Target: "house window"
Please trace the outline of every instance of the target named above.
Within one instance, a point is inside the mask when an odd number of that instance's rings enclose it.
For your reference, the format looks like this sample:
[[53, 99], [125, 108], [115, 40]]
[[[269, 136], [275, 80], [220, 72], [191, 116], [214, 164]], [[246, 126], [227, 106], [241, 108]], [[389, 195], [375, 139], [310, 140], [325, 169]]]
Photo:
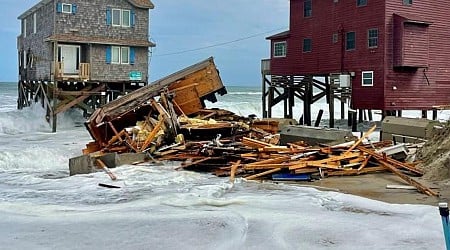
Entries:
[[33, 33], [36, 33], [37, 31], [37, 15], [35, 12], [33, 15]]
[[403, 5], [412, 5], [413, 4], [413, 0], [403, 0]]
[[276, 57], [285, 57], [286, 55], [286, 42], [284, 41], [282, 42], [275, 42], [274, 45], [274, 52], [273, 56]]
[[304, 3], [304, 17], [308, 17], [312, 16], [312, 0], [305, 0]]
[[356, 48], [355, 41], [355, 32], [347, 32], [346, 35], [346, 50], [352, 50]]
[[107, 20], [108, 24], [112, 24], [112, 26], [130, 27], [130, 26], [134, 25], [132, 23], [132, 12], [129, 10], [115, 9], [113, 9], [111, 10], [112, 14], [108, 14], [111, 13], [107, 11]]
[[119, 9], [112, 9], [112, 25], [115, 26], [121, 26], [121, 10]]
[[130, 64], [130, 47], [126, 47], [112, 46], [111, 49], [111, 63], [114, 64]]
[[25, 19], [23, 19], [22, 26], [23, 24], [22, 29], [22, 33], [24, 38], [26, 37], [27, 33], [27, 20]]
[[373, 71], [363, 71], [362, 74], [362, 86], [373, 86]]
[[374, 28], [375, 29], [369, 29], [368, 32], [368, 47], [371, 48], [376, 48], [378, 45], [378, 29]]
[[62, 13], [72, 13], [72, 4], [70, 4], [62, 3]]
[[128, 47], [121, 47], [121, 63], [124, 64], [129, 64], [130, 60], [130, 56], [128, 55], [130, 55], [129, 51], [130, 53], [130, 48]]
[[310, 38], [306, 38], [304, 39], [303, 40], [303, 52], [311, 52], [312, 50], [312, 39]]
[[334, 44], [338, 42], [338, 33], [334, 33], [332, 37], [332, 41]]
[[130, 27], [130, 19], [131, 15], [130, 14], [130, 10], [122, 10], [122, 26], [125, 27]]
[[366, 6], [367, 4], [367, 0], [357, 0], [357, 4], [358, 8], [360, 6]]

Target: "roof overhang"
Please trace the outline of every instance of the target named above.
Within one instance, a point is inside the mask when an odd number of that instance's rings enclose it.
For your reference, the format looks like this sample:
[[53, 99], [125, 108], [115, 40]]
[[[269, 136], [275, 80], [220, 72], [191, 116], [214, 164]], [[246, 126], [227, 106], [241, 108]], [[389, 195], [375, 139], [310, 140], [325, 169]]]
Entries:
[[273, 36], [266, 37], [266, 40], [272, 40], [281, 39], [288, 38], [290, 35], [290, 31], [288, 31], [290, 30], [286, 31], [272, 35]]
[[44, 39], [44, 41], [49, 42], [77, 43], [84, 44], [92, 44], [115, 45], [122, 46], [143, 47], [154, 47], [157, 45], [147, 40], [139, 40], [121, 39], [117, 39], [101, 37], [86, 37], [73, 34], [60, 34], [56, 35], [53, 35]]
[[18, 18], [20, 20], [26, 17], [32, 13], [33, 13], [38, 9], [53, 1], [54, 0], [42, 0], [35, 5], [20, 15]]
[[396, 17], [400, 19], [403, 23], [408, 23], [420, 25], [428, 26], [432, 24], [432, 22], [427, 21], [422, 17], [416, 15], [408, 14], [400, 14], [394, 13], [394, 17]]
[[149, 0], [128, 0], [128, 2], [134, 6], [139, 8], [150, 9], [154, 9], [154, 4]]

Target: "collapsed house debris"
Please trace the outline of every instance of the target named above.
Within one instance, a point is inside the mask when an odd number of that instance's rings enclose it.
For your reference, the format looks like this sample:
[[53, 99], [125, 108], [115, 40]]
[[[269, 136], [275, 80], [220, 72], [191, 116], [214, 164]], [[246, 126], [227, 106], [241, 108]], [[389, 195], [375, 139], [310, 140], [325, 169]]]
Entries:
[[[70, 173], [75, 174], [103, 170], [114, 180], [116, 176], [108, 169], [120, 164], [156, 160], [173, 160], [182, 162], [179, 169], [213, 172], [218, 176], [229, 176], [232, 182], [237, 175], [249, 180], [266, 178], [279, 181], [288, 180], [307, 180], [338, 176], [357, 175], [389, 171], [395, 174], [422, 193], [437, 196], [436, 192], [416, 181], [412, 176], [420, 176], [424, 173], [416, 167], [414, 163], [407, 163], [390, 156], [400, 151], [405, 151], [404, 147], [394, 146], [392, 141], [387, 141], [363, 143], [374, 130], [374, 126], [358, 139], [341, 131], [335, 131], [336, 139], [329, 139], [327, 145], [320, 141], [314, 145], [301, 141], [280, 142], [281, 123], [275, 119], [263, 120], [238, 116], [229, 111], [217, 109], [205, 109], [204, 100], [216, 101], [215, 93], [225, 94], [226, 92], [212, 58], [182, 70], [107, 104], [96, 110], [85, 124], [94, 141], [89, 143], [83, 151], [84, 155], [70, 160]], [[309, 131], [309, 127], [295, 127], [294, 131]], [[330, 136], [334, 131], [325, 133], [319, 131], [318, 134]]]

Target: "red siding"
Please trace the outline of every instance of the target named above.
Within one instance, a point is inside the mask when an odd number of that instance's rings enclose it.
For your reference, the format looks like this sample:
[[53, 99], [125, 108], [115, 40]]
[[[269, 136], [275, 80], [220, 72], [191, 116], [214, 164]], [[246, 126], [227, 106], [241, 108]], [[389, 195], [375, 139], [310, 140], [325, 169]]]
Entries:
[[[304, 75], [308, 74], [319, 75], [343, 72], [354, 72], [356, 76], [352, 80], [353, 108], [390, 109], [429, 109], [431, 105], [450, 104], [450, 67], [448, 61], [450, 57], [450, 14], [450, 7], [438, 1], [430, 0], [414, 1], [413, 6], [404, 6], [401, 1], [369, 0], [367, 6], [357, 7], [356, 0], [340, 1], [336, 2], [332, 1], [312, 0], [312, 17], [303, 18], [303, 0], [291, 0], [290, 19], [290, 36], [287, 40], [287, 58], [272, 58], [271, 63], [272, 74], [283, 75]], [[432, 25], [405, 23], [401, 29], [394, 25], [394, 13], [403, 17], [419, 16]], [[368, 48], [367, 33], [370, 28], [378, 28], [378, 47], [373, 49]], [[356, 50], [345, 51], [345, 36], [346, 32], [356, 32]], [[374, 71], [374, 86], [361, 86], [361, 71]], [[312, 52], [302, 53], [303, 38], [312, 38]], [[337, 43], [333, 43], [332, 37], [334, 33], [338, 34], [339, 38]], [[398, 54], [394, 65], [394, 51], [398, 51]], [[399, 64], [405, 66], [415, 67], [394, 67]]]
[[[391, 32], [398, 29], [393, 27], [394, 14], [416, 21], [424, 21], [430, 25], [424, 24], [405, 23], [405, 31], [402, 38], [409, 41], [403, 41], [403, 51], [398, 51], [396, 46], [386, 46], [386, 58], [385, 65], [386, 69], [385, 90], [385, 96], [384, 105], [386, 109], [429, 109], [434, 105], [446, 105], [450, 104], [450, 41], [448, 38], [450, 35], [450, 15], [450, 7], [438, 1], [428, 0], [414, 1], [412, 6], [403, 6], [401, 1], [386, 1], [386, 30], [390, 32], [386, 37], [388, 43], [392, 43], [393, 37], [399, 37]], [[408, 65], [419, 66], [414, 68], [398, 68], [394, 67], [394, 52], [403, 52], [403, 65]]]

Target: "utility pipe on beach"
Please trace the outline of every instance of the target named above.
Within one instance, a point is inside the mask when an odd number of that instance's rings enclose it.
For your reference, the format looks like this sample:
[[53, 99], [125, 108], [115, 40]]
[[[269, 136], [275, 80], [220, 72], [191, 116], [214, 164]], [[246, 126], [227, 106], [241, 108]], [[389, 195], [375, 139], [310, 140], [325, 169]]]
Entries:
[[444, 235], [445, 239], [446, 247], [447, 250], [450, 250], [450, 241], [449, 222], [449, 214], [448, 203], [439, 203], [439, 209], [442, 220]]

